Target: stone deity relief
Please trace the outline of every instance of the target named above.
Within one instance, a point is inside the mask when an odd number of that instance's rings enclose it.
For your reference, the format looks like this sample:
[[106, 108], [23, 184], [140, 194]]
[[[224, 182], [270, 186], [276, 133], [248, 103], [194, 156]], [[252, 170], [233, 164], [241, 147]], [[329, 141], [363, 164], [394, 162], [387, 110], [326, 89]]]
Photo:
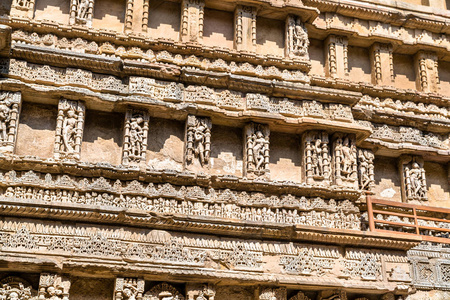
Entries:
[[305, 59], [309, 59], [308, 46], [309, 48], [309, 40], [307, 30], [301, 20], [299, 16], [289, 15], [286, 20], [286, 46], [285, 48], [287, 57]]
[[18, 277], [10, 276], [0, 281], [0, 298], [8, 300], [23, 300], [34, 299], [36, 295], [36, 291], [32, 289], [32, 286], [26, 281]]
[[61, 99], [58, 106], [58, 116], [57, 121], [54, 153], [55, 159], [79, 159], [80, 155], [83, 132], [85, 113], [85, 107], [82, 102], [63, 99]]
[[186, 124], [186, 151], [185, 156], [186, 162], [186, 166], [195, 165], [202, 167], [209, 167], [211, 147], [211, 130], [212, 126], [211, 119], [206, 117], [200, 117], [189, 115]]
[[370, 190], [374, 185], [375, 180], [374, 173], [374, 166], [373, 162], [375, 157], [372, 151], [367, 149], [358, 149], [358, 164], [359, 184], [359, 188], [363, 190]]
[[204, 8], [204, 0], [183, 0], [182, 5], [181, 27], [180, 36], [180, 40], [183, 42], [200, 42], [203, 36], [203, 30]]
[[35, 3], [35, 0], [14, 0], [12, 1], [11, 10], [11, 16], [20, 17], [34, 18], [33, 17]]
[[305, 178], [307, 184], [324, 184], [329, 185], [331, 177], [331, 165], [328, 142], [329, 143], [328, 133], [321, 131], [315, 131], [311, 132], [308, 132], [303, 135], [304, 160]]
[[144, 163], [146, 162], [147, 139], [148, 135], [149, 123], [149, 117], [147, 112], [143, 111], [129, 109], [126, 113], [125, 120], [124, 136], [123, 151], [123, 157], [122, 162], [124, 165]]
[[427, 195], [427, 191], [426, 176], [425, 172], [423, 159], [420, 157], [405, 156], [400, 158], [400, 165], [402, 176], [402, 193], [404, 197], [403, 199], [407, 201], [424, 201], [428, 200]]
[[439, 92], [439, 84], [438, 63], [438, 59], [437, 54], [433, 52], [419, 51], [415, 57], [416, 81], [417, 89], [424, 92], [428, 92], [435, 93]]
[[187, 300], [213, 300], [215, 299], [216, 291], [214, 285], [210, 284], [186, 283], [187, 296]]
[[94, 4], [94, 0], [71, 0], [70, 13], [70, 17], [69, 21], [70, 25], [85, 25], [89, 27], [93, 26], [92, 25], [93, 10]]
[[1, 92], [0, 95], [0, 151], [8, 152], [12, 152], [14, 151], [17, 134], [17, 128], [19, 119], [19, 115], [21, 106], [21, 92], [12, 93], [14, 92]]
[[353, 188], [358, 189], [357, 158], [357, 152], [355, 136], [354, 134], [343, 134], [339, 133], [334, 135], [333, 140], [333, 154], [334, 176], [334, 183], [339, 186], [344, 186]]
[[246, 125], [245, 129], [244, 154], [245, 168], [244, 173], [248, 178], [252, 179], [260, 177], [268, 178], [269, 174], [269, 139], [270, 133], [269, 126], [264, 124], [251, 123]]
[[145, 293], [143, 299], [146, 300], [182, 300], [186, 299], [184, 297], [176, 288], [169, 284], [165, 282], [164, 282], [155, 286]]
[[133, 278], [116, 278], [114, 296], [114, 300], [142, 300], [145, 286], [145, 282], [143, 279]]
[[38, 296], [39, 299], [60, 300], [68, 300], [69, 298], [70, 281], [68, 279], [55, 274], [42, 273], [40, 276]]

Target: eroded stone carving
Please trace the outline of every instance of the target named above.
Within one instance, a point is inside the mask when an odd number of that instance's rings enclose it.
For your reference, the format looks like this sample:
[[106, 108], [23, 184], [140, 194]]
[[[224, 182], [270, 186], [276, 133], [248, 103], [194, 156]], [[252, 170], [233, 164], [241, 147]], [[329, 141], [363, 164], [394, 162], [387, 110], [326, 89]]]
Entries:
[[328, 144], [329, 140], [327, 132], [317, 131], [313, 132], [308, 132], [303, 135], [304, 158], [305, 170], [305, 179], [307, 184], [321, 183], [326, 185], [330, 183], [331, 171], [331, 164]]
[[436, 54], [437, 53], [424, 51], [419, 51], [415, 56], [416, 76], [417, 89], [424, 92], [428, 92], [437, 93], [439, 90], [438, 58]]
[[187, 296], [187, 300], [214, 300], [216, 294], [216, 290], [213, 284], [206, 284], [188, 283], [186, 284]]
[[8, 300], [25, 300], [32, 299], [36, 293], [28, 282], [18, 277], [13, 276], [9, 276], [0, 281], [0, 298]]
[[301, 17], [293, 15], [289, 15], [286, 20], [286, 47], [285, 45], [286, 56], [304, 59], [309, 59], [308, 46], [309, 48], [309, 40], [307, 30], [303, 23], [301, 21]]
[[94, 0], [71, 0], [70, 15], [69, 24], [72, 25], [76, 24], [83, 25], [90, 27], [92, 26], [92, 21], [94, 4]]
[[375, 157], [372, 151], [367, 149], [358, 149], [358, 164], [359, 184], [359, 188], [363, 190], [369, 190], [373, 187], [375, 182], [374, 171], [374, 166], [373, 162]]
[[69, 300], [70, 281], [66, 278], [60, 276], [56, 274], [42, 273], [40, 276], [38, 296], [38, 299], [61, 300]]
[[323, 291], [319, 292], [319, 294], [317, 300], [347, 300], [347, 295], [345, 291], [343, 290], [325, 290], [327, 291]]
[[427, 193], [427, 188], [425, 172], [423, 159], [420, 157], [405, 156], [400, 158], [400, 164], [402, 175], [403, 180], [402, 185], [402, 192], [405, 200], [410, 201], [414, 200], [423, 201], [428, 200]]
[[320, 250], [323, 249], [311, 248], [301, 248], [298, 252], [298, 256], [285, 256], [281, 257], [280, 262], [283, 266], [286, 273], [298, 275], [309, 276], [323, 276], [331, 272], [334, 267], [339, 256], [337, 249], [332, 249], [326, 252]]
[[306, 296], [303, 292], [299, 291], [298, 293], [289, 299], [290, 300], [311, 300], [310, 298]]
[[147, 111], [142, 111], [130, 109], [126, 111], [125, 122], [124, 134], [123, 149], [123, 154], [122, 163], [125, 165], [136, 163], [137, 164], [146, 162], [147, 139], [149, 127], [149, 117]]
[[142, 300], [145, 286], [145, 282], [143, 279], [135, 278], [123, 278], [119, 277], [121, 278], [116, 278], [114, 296], [114, 300]]
[[21, 92], [0, 92], [0, 151], [9, 152], [13, 152], [15, 147], [19, 117], [20, 110], [21, 106]]
[[355, 141], [355, 135], [351, 134], [344, 135], [346, 134], [336, 133], [333, 138], [333, 147], [334, 177], [334, 181], [336, 185], [342, 186], [346, 186], [357, 189], [358, 187], [357, 162], [357, 151]]
[[203, 30], [204, 8], [204, 0], [183, 0], [182, 5], [181, 28], [180, 36], [182, 42], [200, 42], [203, 37]]
[[146, 300], [183, 300], [185, 299], [183, 295], [174, 287], [168, 283], [164, 282], [155, 286], [145, 293], [143, 299]]
[[287, 291], [285, 287], [281, 287], [279, 288], [260, 288], [259, 300], [286, 300], [287, 298]]
[[381, 274], [381, 264], [379, 255], [372, 253], [354, 250], [347, 250], [345, 259], [342, 264], [343, 266], [340, 277], [345, 278], [360, 278], [363, 280], [369, 280], [373, 281], [378, 280]]
[[209, 166], [210, 157], [211, 141], [211, 133], [212, 123], [210, 118], [204, 117], [200, 117], [189, 115], [186, 124], [186, 165], [188, 166], [192, 164], [200, 164], [200, 166], [205, 167]]
[[244, 162], [245, 160], [244, 176], [251, 178], [259, 177], [264, 176], [262, 177], [268, 178], [269, 174], [269, 137], [270, 133], [268, 125], [262, 124], [251, 123], [246, 125], [244, 132], [245, 132]]
[[85, 112], [85, 108], [83, 103], [79, 101], [74, 101], [63, 99], [61, 99], [58, 106], [58, 115], [56, 129], [56, 133], [54, 155], [56, 159], [62, 159], [66, 158], [71, 159], [79, 159], [80, 155], [83, 132]]

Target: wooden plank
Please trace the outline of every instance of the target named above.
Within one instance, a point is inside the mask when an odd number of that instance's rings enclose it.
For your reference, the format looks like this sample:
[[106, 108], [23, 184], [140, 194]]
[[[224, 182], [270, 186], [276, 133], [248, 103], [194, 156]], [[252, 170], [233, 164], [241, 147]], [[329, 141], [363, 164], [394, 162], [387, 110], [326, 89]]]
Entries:
[[412, 214], [405, 214], [393, 212], [380, 210], [373, 210], [373, 213], [378, 213], [386, 215], [390, 215], [402, 217], [414, 218], [414, 215]]

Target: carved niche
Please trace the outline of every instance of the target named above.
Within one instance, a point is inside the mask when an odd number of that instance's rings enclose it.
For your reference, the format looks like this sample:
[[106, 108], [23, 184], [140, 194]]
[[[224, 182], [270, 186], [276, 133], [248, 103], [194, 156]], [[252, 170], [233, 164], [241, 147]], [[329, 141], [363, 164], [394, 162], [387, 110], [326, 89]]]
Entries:
[[304, 25], [301, 21], [301, 17], [294, 15], [288, 15], [286, 22], [286, 42], [285, 49], [287, 58], [288, 57], [294, 58], [309, 59], [308, 48], [310, 44], [306, 27]]
[[33, 18], [35, 2], [35, 0], [13, 0], [12, 3], [11, 8], [10, 15], [16, 17], [20, 17]]
[[279, 288], [260, 288], [259, 300], [286, 300], [287, 298], [287, 291], [285, 287], [281, 287]]
[[36, 295], [36, 291], [32, 289], [31, 285], [26, 281], [18, 277], [13, 276], [9, 276], [0, 281], [0, 296], [2, 299], [13, 300], [26, 300], [34, 298]]
[[181, 42], [201, 42], [203, 35], [204, 6], [205, 5], [204, 0], [183, 0], [182, 5], [181, 25], [180, 38]]
[[256, 17], [257, 11], [256, 7], [242, 5], [238, 5], [235, 11], [235, 48], [239, 51], [245, 51], [254, 52], [256, 49]]
[[402, 175], [402, 196], [405, 201], [424, 201], [428, 200], [427, 195], [427, 188], [425, 171], [424, 166], [424, 162], [422, 158], [417, 156], [402, 156], [400, 159], [400, 171]]
[[56, 129], [56, 133], [54, 155], [56, 159], [79, 159], [80, 155], [83, 132], [85, 113], [85, 107], [82, 102], [63, 99], [60, 99], [58, 107], [58, 115]]
[[417, 89], [424, 92], [428, 92], [437, 93], [439, 89], [438, 60], [437, 54], [433, 52], [423, 51], [419, 51], [415, 57], [416, 81]]
[[341, 290], [325, 290], [327, 291], [323, 291], [319, 292], [319, 294], [317, 298], [317, 300], [347, 300], [347, 295], [345, 291]]
[[90, 27], [92, 26], [92, 22], [94, 5], [94, 0], [71, 0], [69, 24], [72, 25], [84, 25]]
[[372, 75], [372, 83], [378, 85], [383, 85], [392, 86], [394, 82], [393, 54], [393, 48], [391, 44], [375, 43], [371, 47]]
[[373, 162], [375, 157], [372, 151], [367, 149], [358, 149], [358, 164], [359, 184], [359, 188], [363, 190], [370, 190], [374, 185], [375, 180], [374, 171], [374, 166]]
[[145, 282], [143, 279], [133, 278], [116, 278], [114, 294], [114, 300], [142, 300], [145, 286]]
[[139, 110], [128, 109], [125, 116], [124, 136], [123, 149], [122, 164], [126, 165], [133, 164], [146, 163], [146, 155], [148, 138], [149, 122], [149, 117], [147, 112]]
[[186, 124], [186, 144], [185, 156], [186, 166], [195, 165], [199, 165], [202, 167], [209, 167], [211, 147], [211, 133], [212, 123], [210, 118], [206, 117], [198, 117], [193, 115], [189, 115]]
[[69, 300], [69, 292], [71, 283], [68, 278], [63, 277], [56, 274], [42, 273], [40, 276], [38, 296], [39, 299], [62, 300]]
[[21, 106], [21, 92], [1, 92], [0, 95], [0, 151], [8, 152], [12, 152], [14, 151], [17, 134], [17, 130], [19, 117]]
[[358, 187], [357, 151], [356, 144], [356, 139], [354, 134], [348, 134], [338, 133], [333, 136], [333, 159], [334, 183], [339, 186], [344, 186], [357, 189]]
[[344, 36], [330, 35], [326, 40], [326, 68], [326, 75], [333, 78], [346, 78], [349, 72], [348, 65], [348, 39]]
[[265, 124], [250, 123], [245, 126], [244, 135], [244, 160], [245, 164], [244, 171], [244, 176], [252, 179], [260, 177], [268, 178], [269, 174], [269, 139], [270, 133], [269, 126]]
[[143, 299], [146, 300], [182, 300], [186, 299], [184, 297], [176, 288], [169, 284], [165, 282], [158, 284], [145, 293]]
[[186, 283], [187, 296], [187, 300], [214, 300], [214, 299], [216, 292], [215, 287], [211, 284]]
[[302, 143], [303, 147], [304, 166], [304, 177], [307, 184], [322, 184], [329, 185], [331, 178], [331, 164], [329, 150], [329, 138], [327, 133], [323, 131], [312, 131], [304, 134]]

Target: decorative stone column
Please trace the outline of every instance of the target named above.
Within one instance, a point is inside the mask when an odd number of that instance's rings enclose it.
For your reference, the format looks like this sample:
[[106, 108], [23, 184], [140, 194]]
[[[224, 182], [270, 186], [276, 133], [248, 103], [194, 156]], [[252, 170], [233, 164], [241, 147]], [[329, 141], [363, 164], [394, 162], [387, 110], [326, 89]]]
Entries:
[[423, 92], [429, 92], [436, 93], [439, 91], [438, 60], [436, 53], [427, 51], [419, 51], [415, 56], [416, 81], [417, 89]]
[[182, 3], [181, 28], [180, 35], [180, 40], [183, 42], [187, 42], [200, 43], [203, 38], [203, 31], [204, 9], [204, 0], [183, 0]]
[[211, 141], [211, 133], [212, 123], [210, 118], [206, 117], [198, 117], [193, 115], [189, 115], [186, 124], [186, 138], [185, 143], [186, 147], [185, 152], [185, 164], [187, 168], [192, 165], [205, 168], [209, 167], [210, 163]]
[[286, 19], [286, 28], [285, 37], [286, 35], [285, 53], [286, 57], [293, 58], [308, 60], [309, 58], [308, 48], [310, 44], [306, 27], [304, 25], [301, 21], [301, 17], [294, 15], [288, 15]]
[[424, 162], [422, 157], [416, 156], [401, 156], [399, 159], [399, 165], [401, 177], [402, 187], [402, 198], [404, 202], [413, 201], [424, 201], [428, 200], [427, 194], [426, 173], [425, 175]]
[[235, 11], [235, 48], [240, 51], [256, 52], [256, 24], [257, 8], [252, 6], [238, 5]]
[[372, 83], [378, 85], [393, 86], [394, 82], [393, 56], [393, 48], [391, 44], [375, 43], [371, 46], [372, 78]]
[[40, 275], [39, 286], [38, 299], [56, 299], [69, 300], [69, 292], [71, 283], [69, 279], [56, 274], [42, 273]]
[[146, 161], [146, 155], [148, 139], [149, 121], [149, 117], [147, 111], [140, 110], [128, 109], [125, 116], [125, 120], [123, 146], [122, 164], [125, 165], [145, 163]]
[[351, 188], [358, 189], [357, 162], [357, 157], [356, 138], [354, 134], [350, 134], [336, 133], [333, 137], [333, 157], [334, 183], [339, 186], [347, 187]]
[[135, 278], [123, 278], [119, 277], [121, 278], [116, 278], [115, 284], [114, 295], [114, 300], [142, 300], [145, 286], [145, 282], [143, 279]]
[[304, 163], [304, 176], [306, 184], [314, 184], [329, 185], [331, 182], [331, 160], [329, 150], [329, 138], [327, 132], [323, 131], [312, 131], [304, 133], [302, 139]]
[[13, 17], [22, 17], [32, 19], [34, 15], [34, 12], [35, 0], [13, 0], [11, 6], [10, 15]]
[[265, 178], [269, 178], [269, 139], [270, 133], [269, 126], [265, 124], [250, 123], [245, 126], [244, 135], [244, 176], [253, 179], [260, 177]]
[[13, 153], [15, 148], [19, 118], [21, 107], [21, 92], [0, 92], [0, 152], [6, 152]]
[[72, 25], [83, 25], [88, 27], [92, 27], [93, 12], [94, 6], [94, 0], [71, 0], [69, 24]]
[[373, 187], [375, 182], [373, 161], [375, 157], [372, 151], [367, 149], [358, 149], [358, 166], [359, 184], [359, 188], [363, 190], [369, 190]]
[[79, 159], [80, 157], [81, 147], [85, 117], [85, 107], [83, 103], [79, 101], [75, 101], [64, 99], [60, 99], [58, 107], [58, 114], [56, 128], [56, 132], [54, 152], [54, 157], [57, 159]]
[[326, 75], [333, 78], [339, 78], [343, 79], [348, 77], [349, 70], [348, 69], [348, 39], [344, 36], [331, 35], [325, 40], [326, 50]]

